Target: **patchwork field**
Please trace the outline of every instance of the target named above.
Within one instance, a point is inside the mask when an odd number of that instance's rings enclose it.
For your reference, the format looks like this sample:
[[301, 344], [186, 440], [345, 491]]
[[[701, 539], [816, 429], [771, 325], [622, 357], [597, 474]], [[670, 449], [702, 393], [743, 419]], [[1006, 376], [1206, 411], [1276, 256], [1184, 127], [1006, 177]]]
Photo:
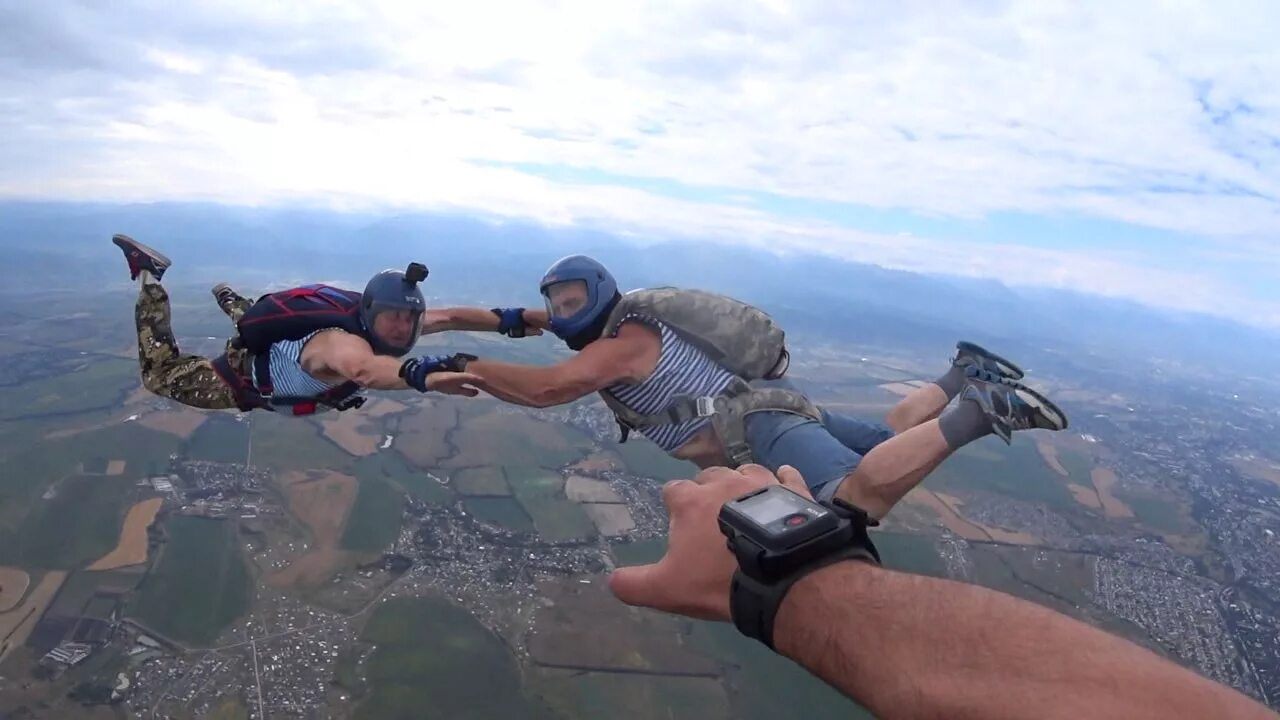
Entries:
[[0, 553], [20, 557], [22, 566], [64, 569], [78, 568], [103, 556], [116, 546], [122, 526], [129, 495], [135, 482], [127, 477], [81, 475], [67, 478], [57, 484], [55, 494], [51, 499], [39, 500], [18, 530], [13, 544], [0, 549]]
[[962, 513], [963, 501], [951, 495], [922, 488], [917, 488], [908, 494], [906, 500], [911, 503], [926, 507], [932, 511], [943, 525], [961, 537], [970, 540], [1005, 542], [1013, 544], [1039, 544], [1039, 539], [1027, 533], [1010, 531], [982, 524], [965, 518]]
[[148, 542], [147, 529], [152, 523], [163, 502], [162, 498], [151, 498], [142, 501], [131, 507], [126, 516], [117, 545], [112, 551], [89, 566], [87, 570], [109, 570], [143, 563], [147, 560]]
[[7, 612], [0, 613], [0, 661], [10, 652], [23, 645], [66, 578], [66, 573], [62, 571], [49, 571], [43, 576], [30, 591], [22, 603]]
[[494, 412], [465, 423], [448, 437], [456, 449], [456, 453], [441, 462], [442, 467], [459, 468], [491, 465], [557, 468], [582, 459], [595, 447], [591, 439], [574, 429], [518, 414]]
[[210, 413], [183, 407], [177, 410], [146, 413], [137, 421], [144, 426], [159, 431], [171, 434], [185, 440], [190, 438], [210, 416]]
[[313, 470], [305, 472], [288, 472], [280, 480], [290, 513], [307, 528], [310, 538], [307, 552], [283, 569], [267, 576], [267, 582], [276, 587], [289, 587], [305, 590], [317, 588], [330, 580], [347, 559], [339, 547], [348, 515], [357, 495], [357, 483], [354, 477], [330, 471]]
[[[544, 666], [623, 671], [642, 670], [657, 673], [712, 677], [719, 675], [719, 667], [704, 656], [691, 652], [676, 641], [682, 633], [682, 621], [673, 616], [619, 603], [609, 590], [604, 578], [594, 577], [583, 583], [565, 577], [539, 582], [539, 594], [550, 601], [537, 610], [529, 640], [529, 652], [537, 663]], [[611, 632], [601, 633], [599, 628], [613, 628]]]
[[[441, 462], [452, 454], [447, 438], [459, 422], [459, 411], [456, 405], [447, 403], [437, 403], [432, 405], [419, 408], [399, 418], [399, 433], [395, 446], [411, 464], [423, 469], [432, 469], [440, 466]], [[480, 462], [474, 465], [485, 464]]]
[[583, 504], [582, 508], [595, 525], [600, 534], [607, 537], [621, 535], [635, 528], [635, 522], [626, 506], [622, 504]]
[[351, 455], [366, 456], [376, 452], [382, 439], [381, 427], [361, 410], [326, 413], [320, 421], [325, 436]]
[[1270, 482], [1280, 486], [1280, 465], [1255, 454], [1232, 458], [1228, 461], [1239, 471], [1249, 477], [1259, 480]]
[[1093, 485], [1097, 492], [1097, 497], [1104, 512], [1108, 517], [1119, 518], [1134, 518], [1134, 512], [1121, 500], [1112, 493], [1118, 482], [1118, 477], [1111, 469], [1099, 467], [1093, 470], [1091, 476]]
[[579, 476], [571, 476], [566, 480], [565, 491], [568, 499], [578, 502], [601, 503], [618, 503], [623, 502], [621, 498], [612, 488], [608, 482]]
[[29, 585], [30, 577], [28, 573], [22, 569], [10, 567], [0, 567], [0, 613], [6, 612], [14, 608], [22, 599]]
[[481, 467], [460, 469], [453, 473], [451, 478], [454, 486], [460, 494], [470, 496], [509, 496], [513, 493], [507, 481], [503, 468], [496, 466]]

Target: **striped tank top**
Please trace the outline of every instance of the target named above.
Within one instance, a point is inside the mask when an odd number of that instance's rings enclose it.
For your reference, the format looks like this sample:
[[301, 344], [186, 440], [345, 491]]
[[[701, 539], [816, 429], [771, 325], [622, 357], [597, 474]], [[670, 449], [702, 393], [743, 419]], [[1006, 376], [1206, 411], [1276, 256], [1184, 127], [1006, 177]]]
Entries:
[[[648, 378], [638, 384], [615, 384], [606, 390], [624, 405], [635, 412], [647, 415], [657, 413], [668, 407], [673, 398], [678, 395], [713, 396], [724, 390], [733, 381], [734, 376], [697, 348], [683, 339], [667, 325], [646, 316], [632, 314], [623, 319], [622, 323], [634, 320], [645, 322], [659, 331], [661, 336], [661, 351], [656, 367]], [[680, 424], [662, 425], [637, 429], [666, 452], [672, 452], [687, 442], [701, 429], [710, 422], [710, 418], [695, 418]]]
[[[278, 341], [271, 345], [269, 352], [269, 366], [274, 395], [284, 397], [310, 397], [318, 395], [341, 383], [330, 384], [315, 378], [304, 370], [301, 364], [301, 355], [304, 345], [322, 330], [311, 333], [300, 339]], [[253, 372], [253, 380], [256, 386], [258, 379], [255, 365]], [[316, 411], [329, 409], [325, 406], [320, 405]]]

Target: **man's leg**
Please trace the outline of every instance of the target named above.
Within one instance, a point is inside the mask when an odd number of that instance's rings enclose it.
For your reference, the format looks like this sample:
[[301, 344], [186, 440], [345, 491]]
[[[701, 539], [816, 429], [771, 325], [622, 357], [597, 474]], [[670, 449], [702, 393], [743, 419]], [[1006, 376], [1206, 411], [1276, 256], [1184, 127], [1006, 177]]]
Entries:
[[816, 496], [822, 499], [837, 496], [865, 510], [873, 517], [882, 517], [953, 452], [973, 441], [994, 433], [1009, 443], [1013, 431], [1033, 429], [1063, 430], [1068, 424], [1064, 413], [1044, 397], [1016, 382], [1004, 381], [988, 375], [983, 378], [971, 378], [960, 395], [960, 402], [940, 417], [916, 426], [875, 447], [842, 481], [821, 488]]
[[975, 369], [989, 372], [1013, 380], [1020, 380], [1024, 374], [1018, 366], [998, 355], [972, 343], [961, 341], [958, 345], [949, 371], [935, 381], [914, 390], [895, 405], [886, 416], [886, 423], [896, 432], [900, 433], [939, 416], [945, 408], [963, 389], [966, 379]]
[[208, 360], [202, 357], [182, 354], [172, 333], [170, 317], [171, 313], [168, 295], [158, 280], [170, 263], [163, 255], [125, 236], [117, 235], [112, 240], [125, 252], [132, 278], [139, 280], [140, 288], [135, 310], [140, 372], [144, 387], [151, 392], [187, 405], [203, 409], [227, 409], [237, 407], [229, 387], [219, 377]]
[[237, 324], [253, 303], [237, 293], [226, 283], [220, 283], [211, 290], [218, 305], [231, 320], [233, 324]]
[[830, 427], [840, 428], [838, 421], [827, 427], [808, 418], [781, 412], [754, 413], [746, 419], [746, 436], [756, 461], [775, 472], [784, 464], [798, 469], [816, 498], [825, 500], [837, 495], [878, 518], [883, 516], [956, 449], [993, 432], [1008, 440], [1014, 430], [1040, 428], [1053, 430], [1066, 428], [1066, 418], [1050, 401], [1015, 383], [1001, 382], [992, 376], [990, 380], [972, 377], [961, 394], [961, 402], [938, 419], [930, 420], [875, 445], [863, 456], [837, 438]]

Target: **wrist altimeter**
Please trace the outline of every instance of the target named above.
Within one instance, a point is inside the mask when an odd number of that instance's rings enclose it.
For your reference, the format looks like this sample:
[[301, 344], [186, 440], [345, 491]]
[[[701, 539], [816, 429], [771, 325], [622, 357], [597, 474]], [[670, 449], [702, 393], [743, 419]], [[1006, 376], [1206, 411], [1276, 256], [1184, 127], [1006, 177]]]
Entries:
[[789, 588], [801, 578], [819, 568], [848, 559], [880, 562], [879, 554], [867, 533], [867, 528], [876, 524], [864, 511], [841, 500], [815, 502], [779, 484], [764, 487], [724, 504], [718, 518], [720, 528], [739, 564], [730, 588], [730, 605], [733, 622], [740, 631], [773, 649], [773, 629], [776, 613]]

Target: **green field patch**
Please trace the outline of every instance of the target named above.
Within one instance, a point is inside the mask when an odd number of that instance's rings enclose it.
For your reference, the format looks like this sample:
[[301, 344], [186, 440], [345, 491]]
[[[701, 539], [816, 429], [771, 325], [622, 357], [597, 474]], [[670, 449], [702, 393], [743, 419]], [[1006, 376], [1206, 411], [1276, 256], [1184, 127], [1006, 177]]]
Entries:
[[243, 421], [236, 421], [233, 417], [220, 414], [213, 414], [195, 431], [187, 442], [185, 452], [188, 459], [225, 463], [245, 463], [249, 449], [250, 433], [250, 423]]
[[564, 498], [564, 478], [559, 472], [534, 466], [513, 466], [504, 468], [505, 476], [513, 494], [519, 498]]
[[368, 697], [357, 706], [354, 717], [382, 720], [429, 717], [456, 718], [532, 718], [535, 709], [523, 694], [519, 665], [504, 644], [465, 610], [440, 599], [394, 598], [379, 604], [363, 631], [362, 640], [377, 646], [367, 663], [370, 691]]
[[1095, 463], [1087, 454], [1080, 451], [1071, 449], [1059, 448], [1057, 452], [1059, 462], [1068, 473], [1072, 482], [1087, 488], [1093, 487], [1091, 474]]
[[699, 471], [697, 466], [690, 462], [673, 458], [651, 441], [632, 433], [632, 437], [625, 443], [608, 446], [621, 457], [629, 472], [635, 475], [665, 482], [674, 479], [692, 479]]
[[369, 480], [381, 480], [389, 483], [420, 501], [436, 504], [450, 504], [455, 498], [455, 494], [450, 487], [428, 476], [426, 472], [410, 466], [400, 454], [390, 451], [382, 451], [356, 459], [354, 464], [354, 474], [362, 482]]
[[1000, 452], [1001, 460], [993, 461], [965, 449], [955, 453], [930, 475], [929, 487], [951, 493], [969, 491], [986, 492], [1030, 502], [1042, 502], [1057, 511], [1070, 514], [1079, 511], [1080, 507], [1066, 486], [1067, 480], [1050, 468], [1044, 461], [1033, 440], [1015, 434], [1013, 445], [1006, 447], [998, 440], [989, 438], [980, 442], [977, 450], [989, 450], [993, 447]]
[[466, 498], [464, 503], [466, 510], [480, 521], [516, 532], [533, 532], [535, 528], [532, 520], [523, 508], [520, 503], [511, 498], [479, 497]]
[[610, 549], [618, 566], [629, 566], [655, 563], [661, 559], [666, 552], [667, 544], [666, 537], [623, 543], [612, 543]]
[[625, 717], [640, 720], [668, 720], [672, 718], [730, 718], [730, 708], [725, 689], [717, 679], [692, 677], [671, 677], [630, 675], [537, 668], [528, 677], [528, 683], [534, 693], [562, 718], [598, 718], [621, 717], [620, 708], [625, 708]]
[[1117, 494], [1132, 510], [1140, 523], [1158, 532], [1174, 535], [1190, 534], [1196, 530], [1186, 514], [1182, 504], [1175, 500], [1158, 495], [1151, 491], [1123, 490]]
[[937, 577], [947, 577], [946, 566], [937, 549], [937, 538], [933, 536], [883, 531], [872, 531], [871, 536], [881, 556], [883, 564], [886, 568]]
[[138, 386], [139, 371], [137, 361], [95, 356], [91, 358], [87, 357], [72, 371], [23, 384], [0, 388], [0, 420], [54, 413], [68, 414], [116, 405], [124, 398], [127, 392]]
[[82, 464], [83, 472], [87, 474], [105, 474], [109, 464], [109, 458], [98, 456], [85, 460]]
[[116, 546], [125, 513], [131, 502], [129, 493], [136, 481], [124, 476], [71, 476], [58, 483], [55, 498], [48, 500], [37, 500], [18, 530], [11, 546], [0, 549], [0, 557], [7, 564], [54, 569], [74, 569], [90, 563], [109, 552]]
[[343, 548], [363, 552], [380, 551], [392, 544], [398, 536], [402, 518], [404, 496], [400, 491], [381, 479], [360, 479], [356, 500], [348, 516], [341, 543]]
[[227, 626], [250, 608], [250, 578], [240, 550], [234, 525], [231, 521], [188, 516], [173, 516], [164, 523], [169, 540], [162, 549], [158, 567], [144, 579], [137, 598], [127, 612], [163, 635], [196, 646], [206, 646], [212, 643]]
[[452, 474], [452, 482], [457, 491], [463, 495], [504, 496], [510, 496], [512, 491], [502, 467], [486, 466], [484, 467], [466, 468], [456, 471]]
[[251, 462], [254, 466], [280, 472], [318, 468], [347, 473], [353, 464], [353, 458], [323, 437], [321, 428], [313, 422], [286, 414], [256, 411], [250, 415], [252, 439]]
[[557, 468], [585, 457], [594, 447], [594, 442], [580, 431], [566, 425], [541, 421], [525, 415], [495, 412], [465, 422], [449, 436], [457, 450], [455, 454], [442, 462], [442, 466], [455, 469], [491, 465]]
[[580, 504], [560, 498], [540, 496], [526, 496], [519, 499], [521, 505], [532, 519], [538, 533], [543, 539], [552, 542], [560, 542], [577, 539], [586, 539], [596, 535], [596, 527]]

